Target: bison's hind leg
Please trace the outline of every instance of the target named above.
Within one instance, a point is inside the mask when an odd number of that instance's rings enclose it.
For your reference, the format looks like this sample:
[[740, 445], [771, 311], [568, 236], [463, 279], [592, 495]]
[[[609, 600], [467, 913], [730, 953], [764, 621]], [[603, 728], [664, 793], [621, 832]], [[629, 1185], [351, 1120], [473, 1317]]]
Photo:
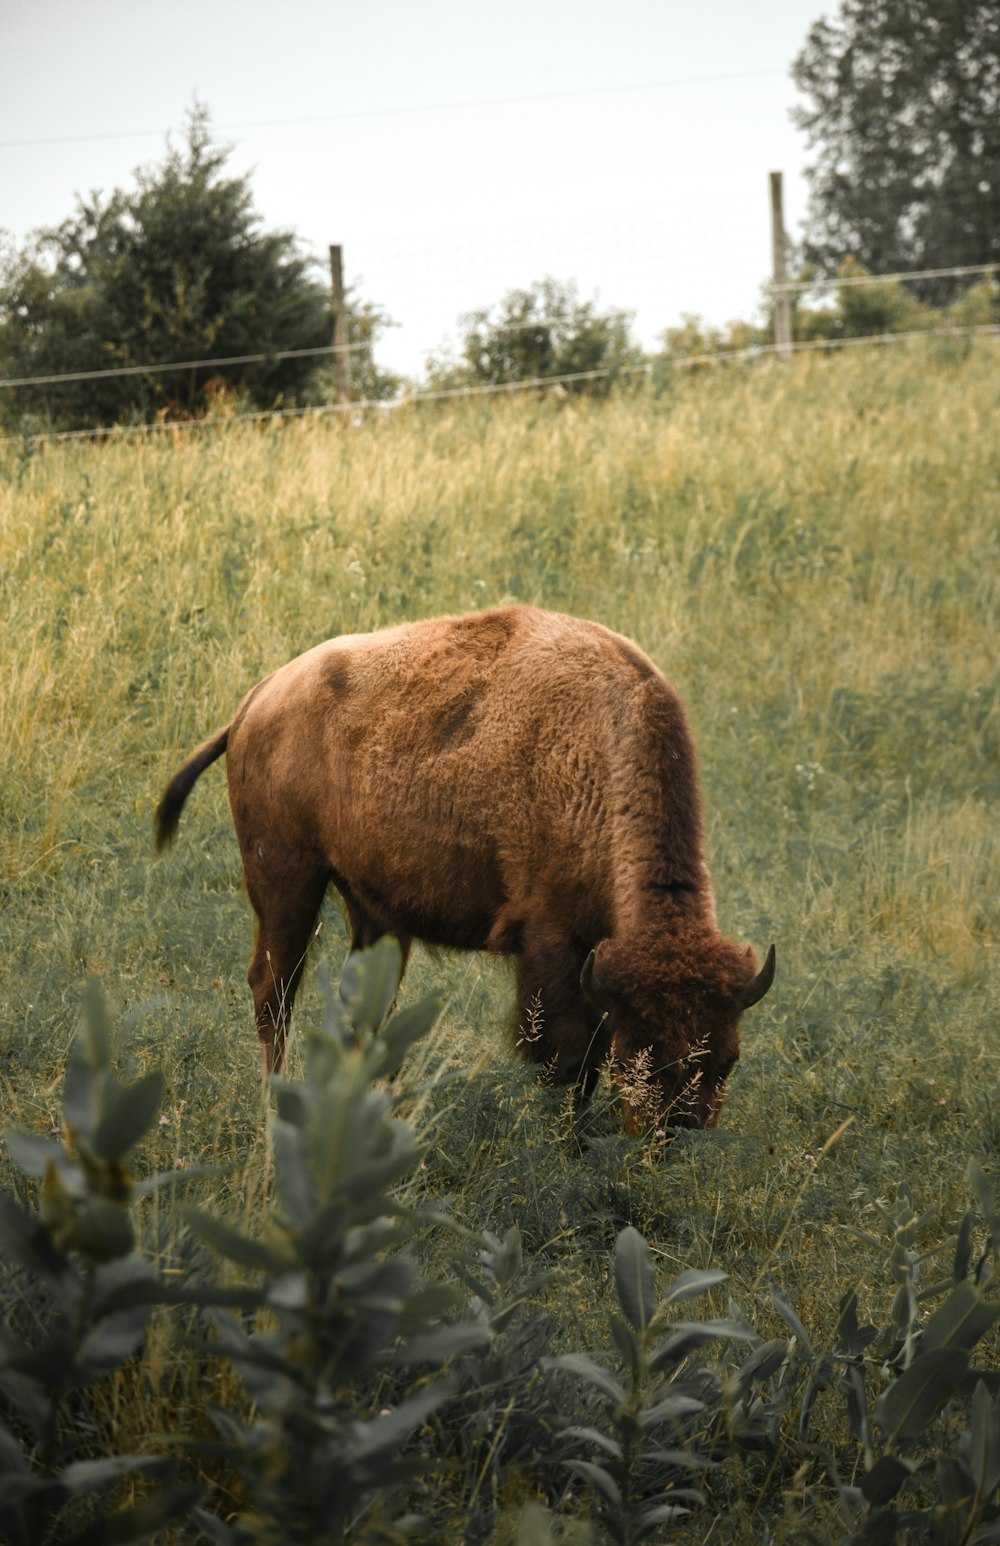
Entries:
[[258, 919], [256, 941], [247, 976], [253, 997], [256, 1023], [265, 1074], [282, 1071], [292, 1008], [304, 967], [306, 955], [328, 882], [328, 869], [312, 867], [275, 867], [264, 857], [256, 867], [247, 869], [247, 888]]
[[545, 930], [535, 934], [525, 930], [518, 957], [517, 1042], [519, 1050], [530, 1059], [543, 1065], [554, 1083], [573, 1086], [580, 1105], [591, 1096], [608, 1051], [609, 1038], [601, 1015], [587, 1002], [579, 982], [587, 951], [573, 942], [552, 937]]

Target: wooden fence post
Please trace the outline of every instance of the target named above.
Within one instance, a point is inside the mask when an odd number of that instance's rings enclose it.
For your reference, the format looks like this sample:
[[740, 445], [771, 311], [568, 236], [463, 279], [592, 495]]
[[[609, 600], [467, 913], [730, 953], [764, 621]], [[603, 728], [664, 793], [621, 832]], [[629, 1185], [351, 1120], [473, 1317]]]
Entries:
[[772, 244], [772, 291], [774, 342], [780, 355], [787, 357], [792, 354], [791, 310], [786, 271], [782, 173], [778, 171], [769, 173]]
[[346, 405], [350, 400], [349, 375], [349, 357], [347, 351], [347, 319], [344, 299], [342, 246], [331, 244], [329, 248], [331, 279], [331, 302], [333, 317], [333, 341], [334, 348], [333, 361], [335, 392], [338, 405]]

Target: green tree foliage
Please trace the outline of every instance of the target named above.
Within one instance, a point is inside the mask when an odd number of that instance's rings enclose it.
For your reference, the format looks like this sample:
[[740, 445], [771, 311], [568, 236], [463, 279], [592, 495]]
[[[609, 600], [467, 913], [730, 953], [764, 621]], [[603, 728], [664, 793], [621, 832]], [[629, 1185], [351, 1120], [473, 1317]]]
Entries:
[[[994, 0], [842, 0], [837, 18], [817, 20], [792, 68], [793, 80], [810, 102], [792, 113], [818, 154], [807, 174], [812, 187], [805, 256], [830, 274], [850, 255], [873, 273], [1000, 262], [1000, 12]], [[956, 292], [940, 283], [925, 285], [921, 296], [939, 303]]]
[[622, 310], [599, 311], [593, 301], [580, 301], [574, 282], [562, 283], [549, 276], [527, 288], [509, 291], [498, 307], [483, 307], [461, 318], [463, 337], [460, 358], [433, 360], [428, 369], [430, 384], [437, 389], [482, 385], [503, 385], [558, 376], [579, 376], [585, 378], [565, 383], [568, 391], [606, 391], [609, 382], [624, 371], [642, 365], [642, 354], [630, 337], [631, 314]]
[[[14, 378], [129, 368], [134, 374], [3, 391], [2, 412], [15, 423], [30, 413], [64, 426], [81, 427], [147, 419], [157, 413], [193, 414], [227, 393], [254, 407], [269, 407], [279, 400], [316, 400], [329, 373], [329, 356], [310, 354], [278, 360], [279, 352], [319, 350], [332, 342], [329, 290], [316, 262], [302, 253], [292, 233], [264, 231], [255, 211], [248, 177], [227, 176], [228, 149], [212, 144], [205, 109], [197, 107], [190, 113], [185, 145], [169, 149], [164, 163], [137, 171], [135, 189], [78, 199], [76, 212], [59, 226], [38, 231], [22, 249], [9, 248], [0, 267], [0, 376]], [[350, 340], [366, 345], [359, 369], [367, 395], [385, 395], [391, 385], [374, 374], [370, 347], [386, 319], [376, 307], [354, 307]], [[151, 373], [144, 365], [264, 355], [260, 361]]]

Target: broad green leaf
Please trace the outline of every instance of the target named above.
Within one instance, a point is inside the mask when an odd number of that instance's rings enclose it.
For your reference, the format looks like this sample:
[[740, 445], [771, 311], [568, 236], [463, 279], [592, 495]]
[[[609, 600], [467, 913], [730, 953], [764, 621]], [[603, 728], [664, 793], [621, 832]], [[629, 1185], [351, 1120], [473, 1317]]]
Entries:
[[496, 1281], [502, 1288], [506, 1288], [516, 1279], [522, 1268], [523, 1256], [520, 1232], [516, 1226], [511, 1226], [507, 1231], [502, 1241], [490, 1236], [490, 1243], [480, 1256], [481, 1263], [487, 1267]]
[[[638, 1517], [636, 1531], [632, 1537], [633, 1541], [647, 1538], [651, 1532], [666, 1524], [674, 1523], [690, 1514], [690, 1507], [679, 1504], [658, 1504], [651, 1508], [642, 1510]], [[700, 1493], [696, 1500], [699, 1504], [702, 1500]]]
[[379, 1212], [383, 1209], [382, 1195], [386, 1189], [408, 1175], [419, 1162], [420, 1150], [412, 1130], [399, 1123], [398, 1140], [386, 1154], [361, 1161], [348, 1173], [339, 1178], [341, 1188], [345, 1196], [353, 1200], [370, 1196], [377, 1204]]
[[317, 963], [316, 980], [323, 1003], [323, 1024], [322, 1035], [317, 1038], [318, 1044], [326, 1046], [328, 1053], [332, 1047], [341, 1051], [345, 1045], [353, 1042], [353, 1033], [344, 1000], [340, 997], [339, 984], [334, 983], [329, 963], [324, 957]]
[[664, 1421], [674, 1422], [682, 1418], [693, 1415], [705, 1409], [705, 1403], [697, 1398], [679, 1392], [670, 1394], [646, 1408], [642, 1414], [642, 1427], [648, 1428]]
[[619, 1301], [632, 1327], [639, 1332], [644, 1331], [656, 1311], [655, 1286], [655, 1275], [646, 1241], [634, 1227], [628, 1226], [619, 1233], [615, 1244], [614, 1257], [615, 1275]]
[[222, 1255], [247, 1267], [268, 1272], [282, 1273], [290, 1266], [287, 1258], [260, 1241], [253, 1240], [192, 1205], [182, 1203], [180, 1211], [185, 1222], [192, 1231]]
[[360, 1300], [362, 1305], [382, 1304], [395, 1305], [405, 1303], [417, 1274], [415, 1263], [401, 1254], [383, 1260], [361, 1259], [341, 1269], [336, 1280], [340, 1296]]
[[14, 1436], [4, 1422], [0, 1419], [0, 1476], [9, 1471], [27, 1472], [28, 1464], [22, 1445]]
[[783, 1319], [793, 1332], [802, 1348], [808, 1353], [812, 1352], [811, 1342], [805, 1329], [797, 1315], [778, 1291], [776, 1288], [772, 1292], [772, 1298], [776, 1308]]
[[267, 1303], [276, 1308], [298, 1312], [306, 1309], [310, 1302], [310, 1282], [308, 1274], [303, 1271], [292, 1271], [279, 1276], [269, 1284], [266, 1295]]
[[925, 1327], [922, 1346], [927, 1351], [942, 1347], [971, 1349], [1000, 1316], [1000, 1302], [986, 1299], [983, 1294], [968, 1278], [963, 1278], [956, 1286], [945, 1302], [935, 1311]]
[[450, 1378], [444, 1378], [409, 1398], [385, 1414], [355, 1426], [355, 1438], [350, 1450], [350, 1460], [354, 1463], [360, 1461], [369, 1463], [402, 1445], [414, 1430], [445, 1401], [453, 1394], [455, 1387]]
[[876, 1405], [875, 1414], [889, 1444], [894, 1446], [900, 1439], [918, 1438], [962, 1381], [969, 1362], [969, 1353], [963, 1349], [951, 1347], [939, 1347], [931, 1351], [920, 1354], [903, 1374], [882, 1393]]
[[885, 1454], [861, 1477], [860, 1488], [866, 1500], [873, 1506], [882, 1506], [891, 1501], [914, 1472], [916, 1466], [906, 1459], [893, 1454]]
[[68, 1242], [77, 1250], [97, 1263], [107, 1263], [117, 1258], [125, 1257], [133, 1250], [135, 1243], [134, 1231], [128, 1212], [122, 1205], [98, 1196], [90, 1196], [78, 1211]]
[[996, 1203], [992, 1187], [983, 1170], [975, 1160], [970, 1160], [968, 1167], [969, 1184], [978, 1201], [988, 1228], [995, 1249], [1000, 1249], [1000, 1218], [998, 1218]]
[[71, 1292], [76, 1282], [69, 1260], [54, 1246], [49, 1232], [39, 1220], [25, 1211], [13, 1198], [0, 1194], [0, 1253], [9, 1265], [19, 1265], [52, 1283], [61, 1285]]
[[454, 1273], [475, 1298], [485, 1305], [492, 1306], [496, 1297], [493, 1283], [477, 1275], [469, 1261], [456, 1257], [449, 1263]]
[[849, 1427], [852, 1435], [859, 1444], [865, 1445], [869, 1444], [869, 1423], [865, 1373], [863, 1365], [848, 1365], [841, 1377], [841, 1388], [844, 1393]]
[[86, 1182], [80, 1166], [71, 1158], [62, 1145], [40, 1136], [12, 1130], [4, 1133], [4, 1140], [11, 1156], [15, 1162], [25, 1173], [38, 1178], [43, 1178], [50, 1163], [55, 1167], [66, 1190], [71, 1196], [82, 1197], [86, 1190]]
[[408, 1365], [422, 1363], [438, 1364], [453, 1356], [489, 1346], [492, 1339], [486, 1328], [472, 1324], [464, 1323], [437, 1329], [407, 1338], [399, 1349], [395, 1359]]
[[312, 1218], [318, 1205], [318, 1198], [310, 1166], [307, 1142], [301, 1129], [279, 1118], [273, 1121], [271, 1132], [279, 1198], [283, 1209], [292, 1223], [300, 1227]]
[[218, 1178], [229, 1175], [239, 1167], [235, 1164], [206, 1164], [189, 1166], [180, 1169], [155, 1173], [138, 1181], [134, 1181], [131, 1187], [132, 1200], [145, 1197], [165, 1188], [184, 1184], [192, 1180], [211, 1177]]
[[788, 1353], [788, 1343], [783, 1339], [772, 1339], [758, 1347], [741, 1366], [737, 1376], [740, 1387], [745, 1390], [751, 1383], [762, 1381], [771, 1377], [781, 1366]]
[[369, 949], [350, 954], [341, 974], [340, 995], [349, 1007], [354, 1028], [359, 1031], [375, 1031], [382, 1023], [391, 1006], [399, 985], [402, 969], [402, 955], [398, 941], [387, 934]]
[[119, 1161], [142, 1138], [151, 1130], [158, 1110], [162, 1102], [165, 1083], [163, 1074], [156, 1069], [129, 1086], [118, 1089], [108, 1101], [93, 1134], [91, 1141], [95, 1153], [99, 1158], [109, 1161]]
[[609, 1314], [609, 1325], [613, 1341], [625, 1364], [634, 1383], [640, 1379], [642, 1355], [639, 1339], [636, 1333], [628, 1323], [619, 1316]]
[[622, 1497], [620, 1489], [613, 1477], [601, 1466], [593, 1462], [577, 1459], [572, 1459], [564, 1462], [565, 1468], [588, 1481], [613, 1507], [621, 1509]]
[[74, 1495], [86, 1494], [104, 1487], [126, 1475], [141, 1472], [152, 1474], [170, 1468], [171, 1462], [163, 1456], [123, 1455], [70, 1463], [60, 1472], [60, 1479], [69, 1492]]
[[569, 1353], [541, 1360], [542, 1368], [559, 1369], [574, 1374], [584, 1379], [617, 1404], [624, 1407], [627, 1402], [626, 1392], [620, 1384], [606, 1369], [585, 1353]]
[[695, 1471], [708, 1471], [719, 1463], [717, 1459], [700, 1453], [696, 1450], [667, 1447], [654, 1443], [649, 1443], [644, 1452], [648, 1459], [655, 1460], [658, 1465], [680, 1470]]
[[62, 1096], [62, 1108], [65, 1121], [74, 1131], [77, 1136], [90, 1137], [98, 1121], [103, 1080], [94, 1070], [83, 1034], [74, 1041], [67, 1057]]
[[[273, 1093], [279, 1119], [293, 1127], [304, 1132], [308, 1130], [317, 1098], [317, 1091], [309, 1085], [301, 1081], [294, 1081], [282, 1076], [272, 1076], [269, 1082]], [[306, 1031], [307, 1042], [310, 1033]]]
[[7, 1349], [0, 1363], [0, 1394], [8, 1411], [29, 1425], [40, 1441], [49, 1429], [53, 1411], [53, 1399], [44, 1383], [36, 1379], [30, 1374], [23, 1374], [10, 1367], [13, 1360], [11, 1352]]
[[95, 1073], [102, 1073], [110, 1068], [113, 1036], [111, 1023], [103, 993], [98, 980], [91, 978], [84, 989], [83, 1006], [85, 1027], [83, 1037], [88, 1058]]
[[100, 1265], [95, 1270], [91, 1287], [90, 1312], [95, 1319], [136, 1307], [139, 1303], [150, 1305], [160, 1303], [171, 1297], [171, 1291], [146, 1260], [136, 1255], [128, 1255]]
[[587, 1443], [592, 1444], [602, 1450], [612, 1459], [620, 1461], [623, 1453], [621, 1444], [618, 1440], [591, 1426], [571, 1426], [561, 1430], [561, 1437], [566, 1438], [575, 1438]]
[[989, 1498], [1000, 1485], [1000, 1399], [992, 1402], [985, 1383], [980, 1379], [974, 1390], [971, 1405], [971, 1424], [968, 1436], [968, 1460], [969, 1468], [983, 1498]]
[[961, 1283], [968, 1275], [971, 1263], [971, 1247], [972, 1235], [976, 1220], [974, 1212], [970, 1209], [965, 1212], [957, 1234], [952, 1271], [955, 1283]]
[[379, 1041], [383, 1044], [379, 1051], [377, 1063], [377, 1077], [392, 1077], [400, 1068], [409, 1049], [429, 1032], [439, 1017], [444, 1003], [443, 996], [431, 995], [412, 1005], [401, 1010], [390, 1018], [381, 1031]]
[[192, 1510], [191, 1518], [208, 1540], [214, 1542], [218, 1546], [244, 1546], [243, 1535], [239, 1529], [232, 1527], [217, 1515], [197, 1507]]
[[119, 1367], [142, 1343], [151, 1307], [145, 1303], [134, 1309], [122, 1311], [99, 1322], [84, 1336], [76, 1355], [77, 1383], [88, 1384]]
[[[975, 1495], [975, 1482], [955, 1456], [938, 1453], [935, 1464], [935, 1470], [940, 1500], [946, 1510], [954, 1516], [968, 1507]], [[954, 1537], [956, 1541], [960, 1539], [960, 1532], [956, 1531]]]
[[651, 1372], [656, 1373], [668, 1365], [680, 1363], [695, 1349], [717, 1339], [756, 1341], [756, 1333], [743, 1321], [723, 1319], [714, 1319], [703, 1322], [678, 1322], [671, 1325], [669, 1332], [658, 1344], [649, 1366]]
[[688, 1269], [678, 1275], [668, 1287], [659, 1307], [661, 1311], [666, 1307], [700, 1295], [728, 1280], [728, 1274], [720, 1269]]
[[835, 1347], [839, 1354], [853, 1358], [859, 1358], [878, 1335], [878, 1328], [871, 1324], [860, 1326], [857, 1315], [857, 1290], [851, 1289], [840, 1298]]

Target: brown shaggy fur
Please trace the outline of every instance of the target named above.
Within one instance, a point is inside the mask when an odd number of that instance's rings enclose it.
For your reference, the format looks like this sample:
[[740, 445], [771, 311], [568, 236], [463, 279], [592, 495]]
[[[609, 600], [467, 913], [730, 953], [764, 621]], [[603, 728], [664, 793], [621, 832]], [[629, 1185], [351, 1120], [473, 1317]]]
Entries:
[[627, 1097], [632, 1125], [714, 1123], [739, 1046], [739, 1012], [765, 993], [773, 975], [773, 949], [759, 975], [753, 955], [718, 934], [704, 850], [695, 750], [679, 698], [658, 670], [633, 643], [592, 622], [517, 606], [332, 639], [290, 662], [247, 694], [231, 723], [197, 750], [168, 786], [156, 814], [157, 846], [171, 841], [189, 791], [202, 771], [226, 751], [230, 801], [258, 931], [249, 973], [265, 1069], [280, 1069], [292, 1005], [321, 901], [331, 881], [344, 899], [355, 948], [395, 933], [407, 954], [411, 939], [517, 957], [518, 1023], [535, 1028], [520, 1044], [554, 1077], [588, 1095], [606, 1058]]

